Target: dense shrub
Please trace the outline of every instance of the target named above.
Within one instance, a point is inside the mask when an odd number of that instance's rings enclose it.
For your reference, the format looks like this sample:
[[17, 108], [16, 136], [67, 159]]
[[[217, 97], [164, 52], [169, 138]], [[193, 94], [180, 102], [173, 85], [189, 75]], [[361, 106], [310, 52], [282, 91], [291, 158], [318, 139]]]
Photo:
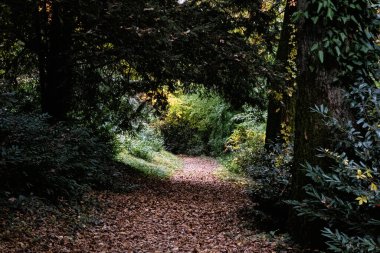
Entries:
[[164, 145], [164, 141], [162, 136], [158, 128], [145, 124], [141, 130], [137, 131], [133, 131], [125, 132], [119, 135], [119, 140], [121, 144], [130, 154], [134, 156], [148, 161], [152, 160], [154, 152], [158, 152], [163, 150]]
[[242, 173], [247, 172], [248, 167], [261, 161], [262, 157], [265, 153], [264, 146], [265, 135], [262, 112], [258, 111], [251, 107], [245, 106], [243, 112], [234, 115], [231, 120], [236, 125], [232, 133], [228, 138], [225, 144], [225, 151], [230, 153], [225, 161], [225, 165], [229, 171], [236, 173]]
[[32, 73], [29, 75], [20, 75], [17, 79], [17, 85], [12, 85], [0, 79], [0, 108], [4, 109], [5, 108], [14, 112], [35, 112], [40, 109], [39, 101], [40, 99], [38, 91], [38, 78], [35, 78]]
[[254, 164], [260, 160], [263, 154], [264, 150], [264, 140], [265, 136], [264, 133], [254, 128], [248, 128], [242, 125], [238, 125], [228, 139], [226, 143], [226, 149], [232, 152], [227, 161], [226, 166], [231, 172], [238, 173], [246, 172], [246, 170], [250, 165]]
[[231, 132], [233, 126], [231, 121], [232, 113], [229, 105], [220, 97], [213, 93], [207, 92], [201, 90], [201, 92], [192, 94], [169, 95], [169, 105], [168, 110], [160, 125], [161, 130], [164, 136], [165, 142], [165, 147], [170, 151], [177, 153], [183, 153], [195, 155], [204, 154], [210, 154], [215, 155], [220, 154], [223, 150], [225, 141], [227, 137]]
[[256, 158], [254, 162], [249, 165], [246, 170], [248, 175], [252, 180], [254, 182], [249, 191], [253, 199], [261, 204], [269, 207], [278, 204], [282, 204], [281, 201], [289, 196], [291, 174], [290, 173], [293, 156], [293, 147], [282, 144], [274, 144], [271, 148], [260, 153], [256, 154]]
[[117, 135], [120, 149], [117, 156], [118, 161], [129, 166], [135, 171], [150, 176], [162, 178], [168, 178], [178, 169], [182, 168], [181, 162], [179, 158], [164, 149], [164, 141], [160, 131], [155, 122], [150, 124], [145, 123], [142, 128], [136, 131], [125, 131]]
[[1, 145], [0, 162], [0, 188], [12, 194], [33, 194], [47, 197], [54, 199], [60, 196], [78, 197], [84, 189], [90, 186], [102, 187], [110, 184], [109, 179], [105, 174], [108, 162], [112, 160], [113, 146], [97, 139], [94, 133], [87, 129], [62, 123], [50, 125], [48, 116], [33, 114], [11, 113], [4, 109], [0, 111], [0, 141]]
[[258, 204], [249, 215], [255, 220], [255, 225], [263, 229], [273, 230], [281, 228], [285, 224], [287, 212], [286, 211], [287, 207], [282, 200], [289, 197], [290, 175], [290, 171], [293, 154], [293, 149], [291, 145], [287, 144], [274, 144], [267, 149], [264, 147], [265, 137], [264, 113], [246, 105], [243, 112], [235, 115], [232, 119], [236, 126], [233, 132], [226, 142], [226, 149], [229, 153], [228, 158], [223, 160], [225, 167], [231, 172], [240, 174], [242, 173], [249, 177], [251, 182], [248, 188], [248, 192], [254, 203]]
[[328, 226], [322, 231], [322, 235], [326, 237], [328, 248], [335, 252], [380, 252], [380, 240], [379, 236], [380, 226], [380, 193], [378, 189], [380, 184], [380, 90], [363, 82], [360, 82], [351, 89], [348, 97], [353, 113], [354, 121], [341, 122], [330, 116], [328, 109], [322, 106], [316, 107], [315, 112], [319, 113], [335, 134], [335, 150], [321, 149], [321, 156], [329, 158], [331, 162], [330, 168], [323, 168], [317, 165], [305, 164], [307, 175], [313, 182], [305, 187], [307, 198], [301, 202], [291, 201], [299, 215], [303, 215], [310, 218], [323, 220]]
[[281, 230], [286, 228], [288, 206], [282, 200], [289, 198], [291, 182], [291, 170], [293, 154], [293, 147], [282, 144], [273, 144], [267, 151], [262, 146], [259, 152], [253, 154], [249, 162], [250, 164], [245, 168], [245, 172], [250, 179], [251, 183], [248, 189], [248, 193], [253, 202], [258, 204], [253, 211], [252, 215], [257, 227], [267, 230]]

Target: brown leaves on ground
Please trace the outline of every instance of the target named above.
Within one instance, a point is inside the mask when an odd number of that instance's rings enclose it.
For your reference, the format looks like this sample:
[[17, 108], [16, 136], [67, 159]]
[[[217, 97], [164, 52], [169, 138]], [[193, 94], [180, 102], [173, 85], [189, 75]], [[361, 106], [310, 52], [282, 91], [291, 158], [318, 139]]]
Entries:
[[[184, 168], [167, 181], [153, 180], [145, 180], [140, 182], [141, 186], [132, 192], [120, 194], [108, 192], [104, 193], [94, 192], [89, 195], [89, 199], [93, 199], [91, 210], [82, 213], [75, 210], [69, 205], [59, 213], [50, 212], [42, 219], [38, 218], [38, 214], [25, 212], [14, 214], [13, 224], [9, 224], [3, 219], [0, 223], [0, 252], [275, 252], [274, 244], [244, 226], [244, 222], [238, 217], [238, 210], [250, 203], [242, 187], [231, 183], [219, 180], [213, 175], [218, 165], [214, 159], [202, 157], [187, 157], [183, 156]], [[6, 231], [11, 226], [13, 231]], [[88, 207], [89, 203], [83, 205]]]

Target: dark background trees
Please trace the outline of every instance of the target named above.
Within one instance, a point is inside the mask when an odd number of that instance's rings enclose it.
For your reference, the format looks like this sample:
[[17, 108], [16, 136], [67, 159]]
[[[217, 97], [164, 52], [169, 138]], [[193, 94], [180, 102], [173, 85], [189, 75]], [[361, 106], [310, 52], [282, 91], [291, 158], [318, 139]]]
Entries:
[[[201, 83], [211, 88], [215, 88], [223, 92], [234, 104], [239, 105], [245, 102], [263, 104], [263, 100], [253, 92], [260, 79], [270, 75], [269, 67], [265, 61], [259, 61], [263, 57], [257, 46], [248, 42], [248, 35], [233, 30], [244, 30], [248, 23], [251, 34], [260, 29], [263, 22], [269, 24], [271, 15], [254, 10], [249, 18], [232, 15], [241, 10], [250, 10], [251, 6], [235, 6], [224, 3], [214, 5], [209, 3], [197, 2], [181, 5], [173, 1], [154, 2], [146, 1], [108, 2], [68, 1], [7, 1], [3, 3], [6, 20], [4, 29], [5, 33], [4, 39], [9, 47], [19, 42], [23, 53], [34, 60], [34, 68], [39, 74], [41, 109], [57, 119], [65, 119], [72, 105], [76, 103], [73, 99], [83, 85], [83, 79], [90, 78], [93, 83], [91, 88], [86, 80], [86, 91], [91, 95], [90, 89], [94, 92], [102, 85], [112, 86], [113, 82], [107, 77], [117, 74], [122, 87], [115, 89], [121, 92], [135, 92], [153, 90], [163, 84], [171, 86], [178, 80], [185, 83]], [[251, 25], [249, 21], [257, 17], [261, 19], [260, 25]]]
[[282, 76], [272, 81], [269, 87], [269, 94], [267, 114], [266, 141], [265, 140], [267, 148], [272, 144], [279, 141], [282, 142], [290, 141], [292, 135], [294, 131], [294, 124], [295, 95], [294, 64], [292, 67], [292, 63], [295, 59], [295, 30], [294, 25], [292, 22], [292, 17], [296, 9], [296, 3], [289, 0], [285, 5], [281, 31], [277, 49], [275, 63], [279, 73], [282, 73]]

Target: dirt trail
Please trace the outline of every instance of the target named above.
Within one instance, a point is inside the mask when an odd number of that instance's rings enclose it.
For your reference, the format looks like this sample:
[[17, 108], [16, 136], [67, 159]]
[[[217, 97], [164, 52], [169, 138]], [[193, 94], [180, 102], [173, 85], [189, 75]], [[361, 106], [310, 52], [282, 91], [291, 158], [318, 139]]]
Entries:
[[[33, 245], [41, 252], [275, 252], [272, 244], [244, 227], [244, 223], [238, 216], [239, 210], [250, 203], [242, 187], [228, 182], [224, 182], [215, 177], [214, 173], [218, 166], [214, 159], [202, 157], [190, 157], [182, 156], [184, 167], [182, 171], [178, 171], [169, 181], [155, 181], [143, 184], [139, 189], [127, 194], [103, 193], [97, 196], [103, 207], [99, 213], [100, 217], [99, 224], [79, 230], [74, 237], [69, 237], [56, 231], [48, 244], [42, 240], [39, 246]], [[52, 236], [52, 231], [45, 236]]]
[[233, 184], [218, 180], [213, 174], [219, 165], [214, 159], [201, 157], [182, 157], [184, 168], [175, 174], [169, 182], [159, 182], [127, 195], [120, 195], [113, 199], [115, 205], [111, 205], [104, 217], [104, 226], [85, 238], [94, 241], [92, 250], [110, 252], [229, 252], [273, 252], [270, 245], [256, 238], [252, 231], [246, 230], [237, 216], [238, 210], [249, 203], [242, 188]]

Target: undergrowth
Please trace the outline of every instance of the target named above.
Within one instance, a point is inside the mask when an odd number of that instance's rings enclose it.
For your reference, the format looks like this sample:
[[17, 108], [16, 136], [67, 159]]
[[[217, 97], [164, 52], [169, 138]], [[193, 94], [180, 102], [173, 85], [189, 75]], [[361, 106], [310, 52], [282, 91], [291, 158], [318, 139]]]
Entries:
[[323, 221], [326, 225], [322, 232], [329, 250], [333, 252], [380, 252], [380, 193], [379, 189], [380, 183], [380, 89], [361, 80], [352, 86], [346, 98], [350, 105], [354, 120], [340, 121], [332, 116], [327, 108], [322, 105], [318, 106], [312, 111], [319, 114], [326, 125], [331, 128], [334, 150], [320, 148], [320, 156], [330, 160], [330, 166], [326, 168], [317, 164], [305, 164], [306, 175], [310, 178], [310, 183], [304, 187], [306, 197], [301, 201], [289, 201], [294, 207], [298, 214], [312, 220]]
[[146, 175], [163, 178], [168, 178], [177, 170], [181, 169], [181, 163], [179, 158], [169, 152], [165, 151], [163, 143], [164, 143], [163, 138], [158, 129], [151, 125], [145, 124], [143, 129], [136, 133], [126, 132], [123, 133], [118, 136], [119, 146], [119, 152], [117, 156], [117, 160]]
[[194, 155], [200, 155], [204, 154], [216, 156], [222, 154], [224, 148], [224, 144], [233, 127], [231, 120], [233, 113], [229, 104], [216, 94], [202, 89], [196, 93], [188, 94], [170, 94], [168, 101], [169, 105], [166, 113], [159, 123], [160, 128], [163, 134], [165, 142], [165, 148], [169, 151], [176, 153]]
[[265, 127], [263, 113], [250, 106], [244, 106], [243, 111], [234, 115], [231, 119], [234, 125], [234, 128], [230, 136], [226, 139], [225, 146], [225, 152], [221, 160], [224, 165], [231, 173], [240, 174], [247, 174], [248, 167], [259, 161], [264, 153]]
[[101, 188], [107, 188], [112, 186], [112, 173], [108, 169], [112, 166], [114, 149], [112, 143], [98, 138], [90, 129], [67, 123], [57, 123], [53, 125], [49, 124], [49, 117], [32, 113], [28, 114], [15, 114], [2, 109], [0, 113], [0, 139], [1, 143], [0, 166], [0, 188], [10, 195], [22, 194], [27, 195], [32, 194], [45, 197], [52, 200], [61, 197], [80, 197], [83, 192], [90, 187]]

